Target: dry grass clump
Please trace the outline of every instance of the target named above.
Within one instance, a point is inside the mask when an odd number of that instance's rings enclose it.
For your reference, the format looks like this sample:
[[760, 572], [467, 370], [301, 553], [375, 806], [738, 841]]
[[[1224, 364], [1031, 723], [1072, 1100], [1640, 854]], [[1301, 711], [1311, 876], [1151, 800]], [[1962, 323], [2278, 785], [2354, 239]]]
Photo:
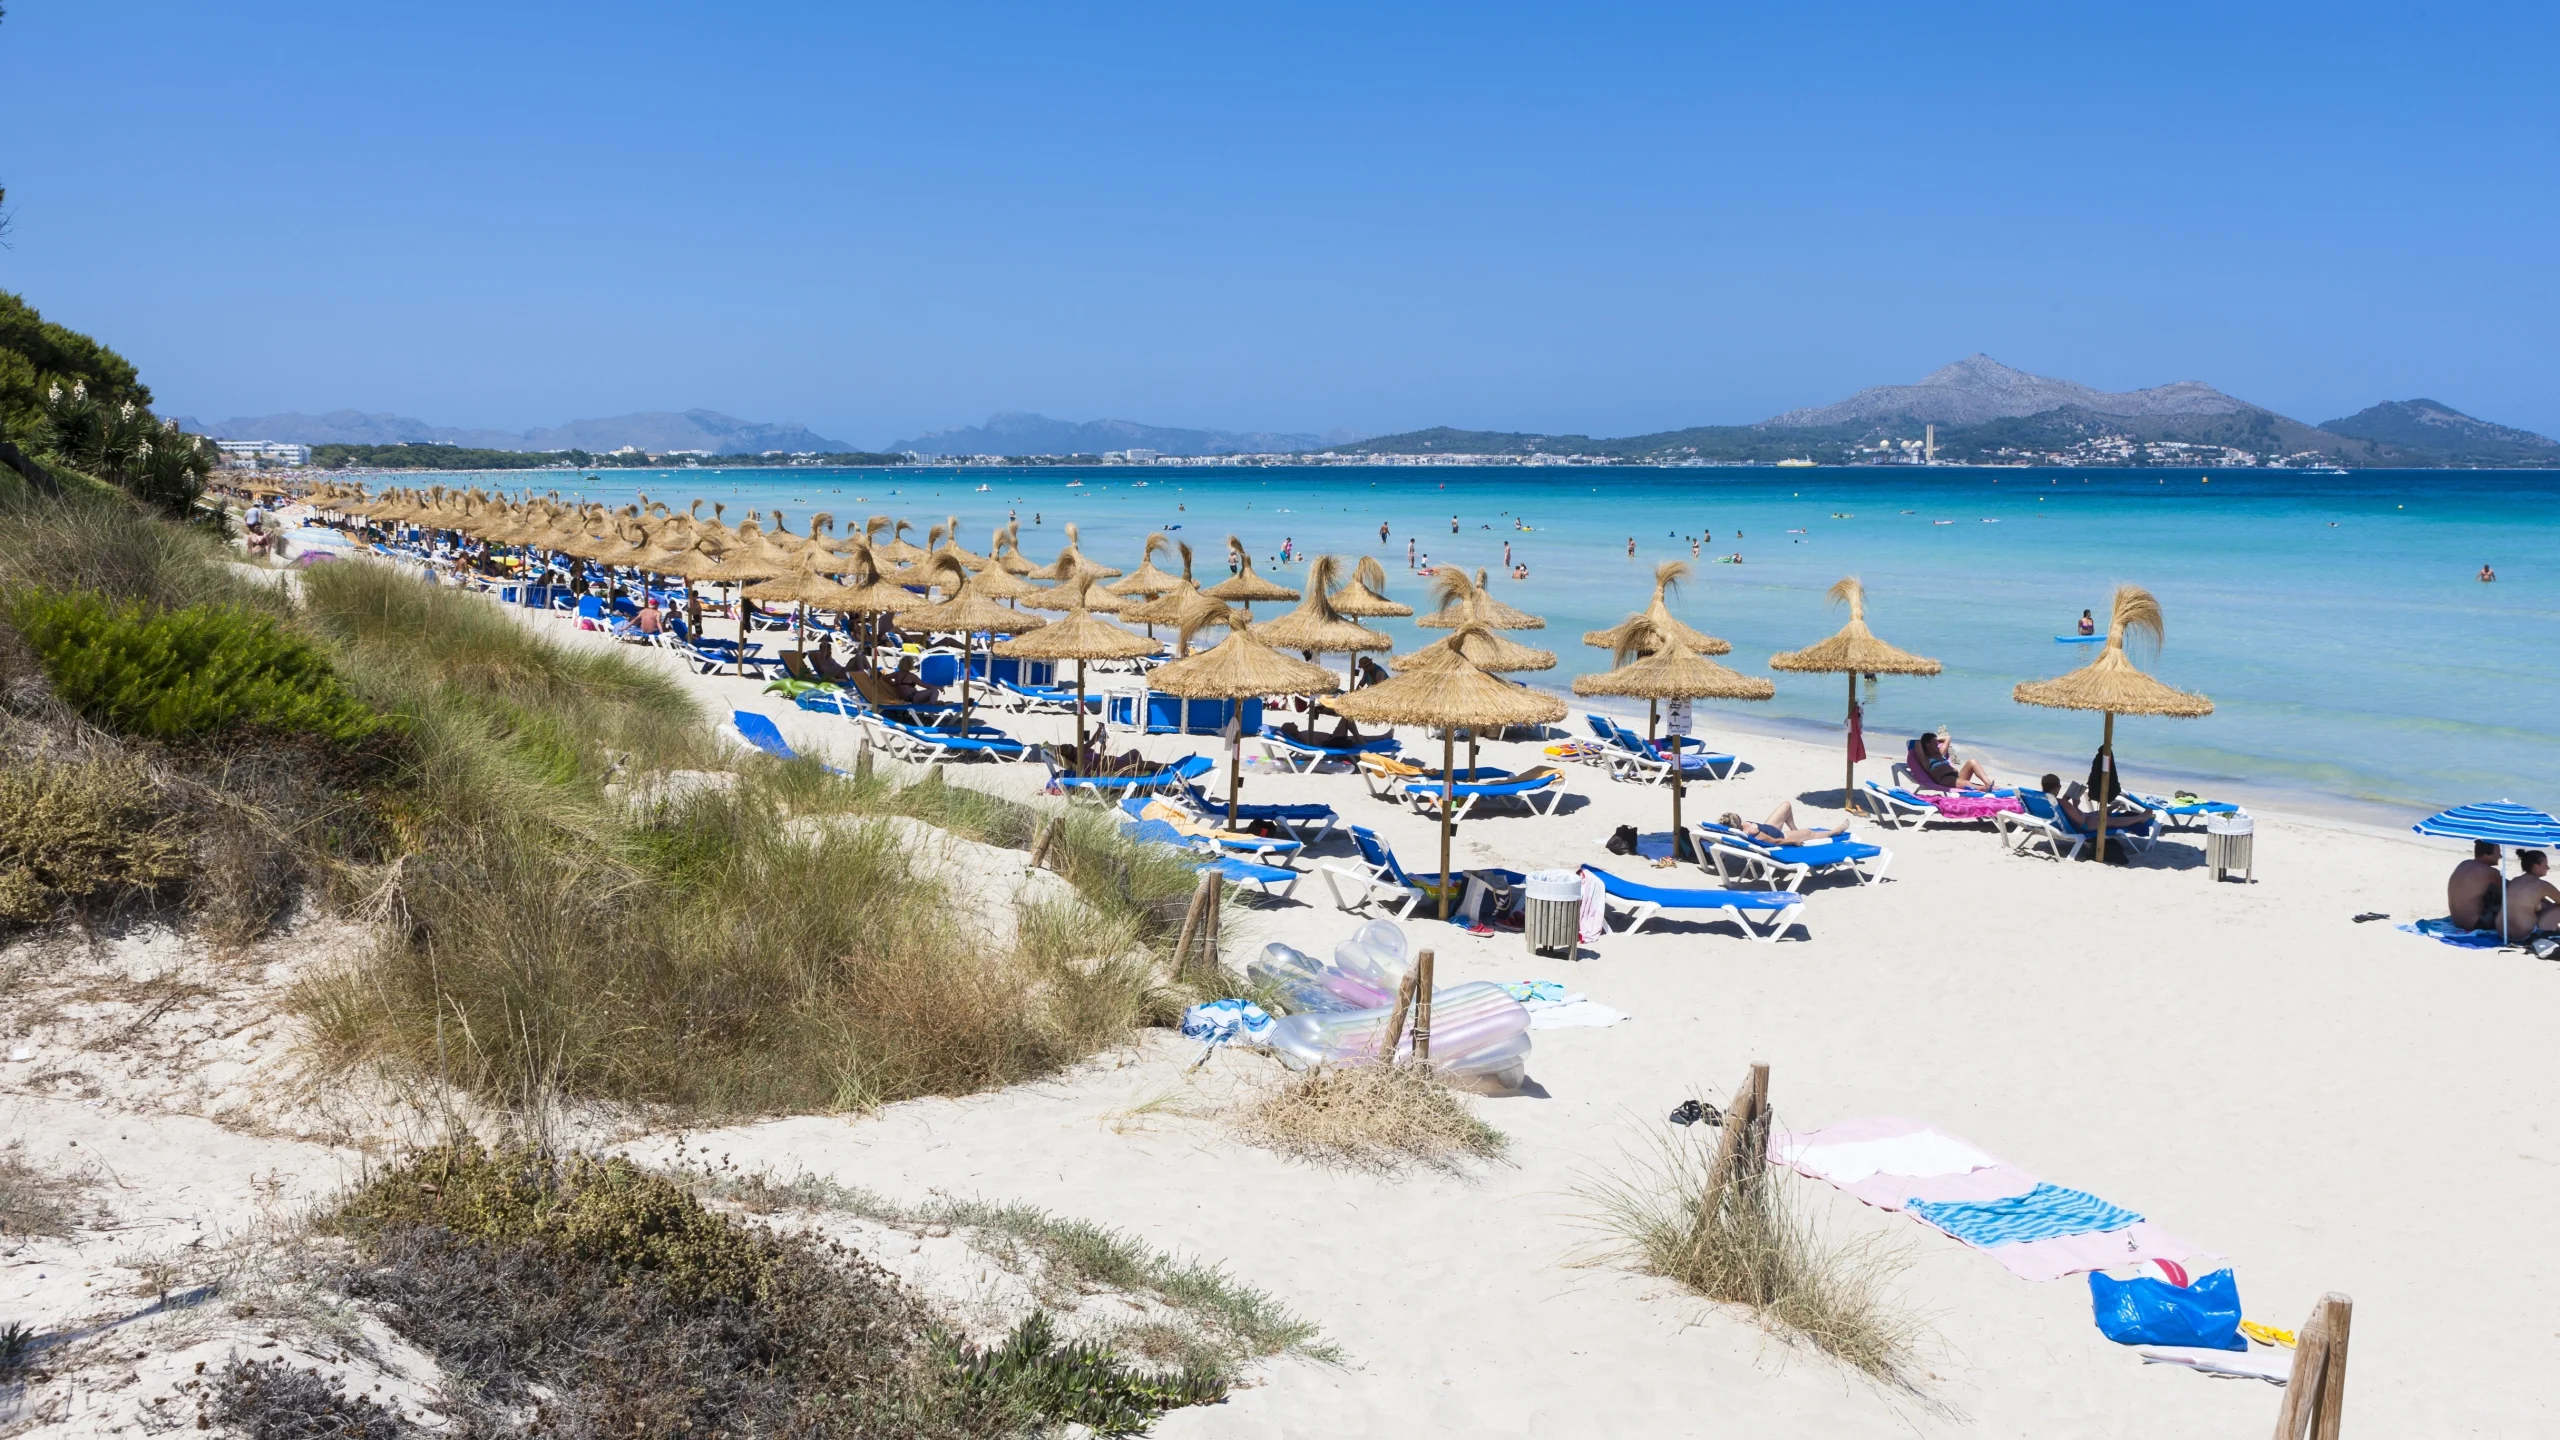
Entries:
[[346, 1394], [312, 1367], [297, 1369], [281, 1359], [266, 1361], [233, 1359], [216, 1375], [209, 1412], [229, 1431], [256, 1440], [404, 1440], [420, 1433], [392, 1410], [366, 1396]]
[[0, 926], [37, 924], [64, 913], [86, 917], [161, 893], [190, 874], [188, 835], [164, 807], [157, 787], [141, 766], [120, 754], [56, 760], [42, 756], [12, 756], [0, 768]]
[[1633, 1176], [1602, 1178], [1581, 1192], [1596, 1205], [1599, 1223], [1622, 1241], [1621, 1255], [1643, 1272], [1663, 1276], [1710, 1300], [1742, 1306], [1763, 1323], [1880, 1381], [1912, 1390], [1913, 1361], [1930, 1332], [1898, 1299], [1896, 1280], [1909, 1263], [1908, 1249], [1872, 1236], [1833, 1244], [1799, 1208], [1792, 1177], [1750, 1160], [1750, 1143], [1729, 1176], [1711, 1190], [1713, 1131], [1705, 1144], [1674, 1138], [1635, 1165]]
[[52, 1174], [28, 1164], [14, 1142], [5, 1150], [0, 1150], [0, 1235], [64, 1235], [70, 1232], [76, 1208], [74, 1202], [83, 1187], [80, 1180]]
[[1104, 1435], [1138, 1434], [1165, 1409], [1224, 1398], [1222, 1375], [1132, 1368], [1102, 1341], [1061, 1342], [1046, 1315], [1034, 1311], [1004, 1345], [981, 1349], [943, 1333], [925, 1306], [883, 1271], [839, 1247], [751, 1226], [702, 1207], [679, 1183], [627, 1163], [460, 1144], [417, 1159], [362, 1186], [331, 1219], [357, 1250], [338, 1286], [467, 1382], [443, 1397], [459, 1434], [708, 1435], [987, 1437], [1053, 1433], [1072, 1421]]
[[1390, 1174], [1415, 1165], [1454, 1173], [1468, 1161], [1501, 1159], [1508, 1147], [1508, 1137], [1476, 1116], [1467, 1100], [1450, 1089], [1427, 1065], [1404, 1063], [1341, 1067], [1319, 1066], [1293, 1078], [1272, 1093], [1242, 1109], [1231, 1121], [1246, 1140], [1313, 1163]]

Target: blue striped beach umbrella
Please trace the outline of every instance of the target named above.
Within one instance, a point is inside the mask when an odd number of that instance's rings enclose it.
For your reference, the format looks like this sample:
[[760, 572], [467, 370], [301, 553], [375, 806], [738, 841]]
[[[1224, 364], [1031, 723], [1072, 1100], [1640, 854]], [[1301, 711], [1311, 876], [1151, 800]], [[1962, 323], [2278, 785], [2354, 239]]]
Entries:
[[2506, 800], [2461, 806], [2433, 815], [2413, 827], [2415, 833], [2435, 837], [2485, 841], [2507, 847], [2560, 846], [2560, 820], [2541, 810]]
[[[2560, 819], [2546, 812], [2507, 800], [2456, 807], [2426, 818], [2412, 828], [2416, 833], [2434, 837], [2484, 841], [2501, 847], [2522, 848], [2542, 846], [2560, 847]], [[2497, 863], [2501, 879], [2498, 891], [2498, 930], [2502, 940], [2506, 933], [2505, 889], [2502, 854]]]

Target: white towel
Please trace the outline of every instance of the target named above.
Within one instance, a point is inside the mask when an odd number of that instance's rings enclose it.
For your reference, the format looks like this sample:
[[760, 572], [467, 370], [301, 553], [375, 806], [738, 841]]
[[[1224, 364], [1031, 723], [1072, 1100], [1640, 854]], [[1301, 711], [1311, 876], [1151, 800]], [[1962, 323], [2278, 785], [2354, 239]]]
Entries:
[[1576, 996], [1566, 1002], [1530, 1005], [1530, 1030], [1584, 1027], [1601, 1028], [1613, 1025], [1631, 1017], [1611, 1007]]
[[1587, 869], [1580, 873], [1581, 904], [1579, 918], [1579, 941], [1589, 943], [1601, 938], [1605, 931], [1605, 889], [1601, 881]]
[[1782, 1148], [1781, 1161], [1841, 1185], [1853, 1185], [1880, 1173], [1908, 1177], [1965, 1174], [1997, 1163], [1973, 1146], [1931, 1129], [1900, 1136], [1809, 1146], [1791, 1140]]

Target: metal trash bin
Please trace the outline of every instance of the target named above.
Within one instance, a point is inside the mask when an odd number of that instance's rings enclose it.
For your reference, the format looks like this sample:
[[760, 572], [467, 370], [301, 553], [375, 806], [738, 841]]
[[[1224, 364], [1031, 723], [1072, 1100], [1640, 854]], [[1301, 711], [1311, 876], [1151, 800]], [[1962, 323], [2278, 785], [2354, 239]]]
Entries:
[[1547, 870], [1528, 873], [1523, 884], [1523, 935], [1530, 953], [1560, 951], [1568, 959], [1578, 955], [1581, 896], [1579, 872], [1571, 870]]
[[2218, 882], [2234, 872], [2240, 872], [2253, 883], [2254, 821], [2246, 812], [2208, 816], [2204, 824], [2206, 860], [2210, 878]]

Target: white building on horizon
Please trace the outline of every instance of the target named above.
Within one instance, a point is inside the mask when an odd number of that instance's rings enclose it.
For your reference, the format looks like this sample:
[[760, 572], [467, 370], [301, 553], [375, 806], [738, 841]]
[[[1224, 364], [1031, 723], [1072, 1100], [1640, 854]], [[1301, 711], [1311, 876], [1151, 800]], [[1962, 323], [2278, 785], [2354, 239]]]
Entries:
[[310, 464], [311, 447], [301, 443], [252, 440], [216, 439], [214, 444], [222, 456], [222, 463], [226, 468], [257, 469], [272, 465], [298, 468]]

